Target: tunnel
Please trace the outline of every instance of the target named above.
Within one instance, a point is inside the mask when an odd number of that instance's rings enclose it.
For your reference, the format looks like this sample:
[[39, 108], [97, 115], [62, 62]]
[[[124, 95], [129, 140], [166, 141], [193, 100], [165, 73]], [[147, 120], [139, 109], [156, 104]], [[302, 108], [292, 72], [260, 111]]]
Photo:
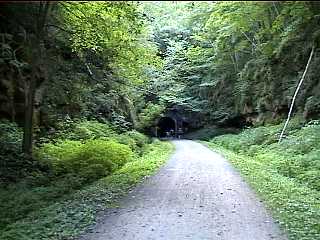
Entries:
[[160, 137], [165, 137], [167, 136], [167, 132], [171, 134], [171, 136], [175, 136], [176, 132], [176, 121], [173, 119], [169, 117], [162, 117], [159, 121], [157, 125], [157, 136]]

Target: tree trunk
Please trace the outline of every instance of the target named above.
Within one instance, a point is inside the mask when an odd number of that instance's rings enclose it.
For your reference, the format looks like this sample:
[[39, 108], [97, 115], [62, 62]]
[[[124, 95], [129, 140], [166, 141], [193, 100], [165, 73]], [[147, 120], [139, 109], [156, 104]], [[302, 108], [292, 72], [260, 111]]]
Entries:
[[33, 142], [33, 122], [34, 108], [35, 96], [37, 81], [38, 74], [37, 73], [39, 65], [39, 58], [41, 58], [41, 55], [40, 42], [38, 38], [33, 44], [29, 44], [32, 49], [32, 60], [31, 74], [29, 82], [29, 84], [26, 83], [25, 88], [25, 116], [24, 123], [23, 146], [23, 152], [31, 157], [32, 156]]
[[290, 108], [288, 114], [287, 119], [284, 126], [282, 131], [280, 135], [278, 143], [280, 143], [282, 139], [286, 128], [289, 122], [292, 112], [295, 100], [301, 86], [304, 80], [305, 76], [307, 72], [313, 55], [315, 47], [313, 45], [311, 52], [305, 69], [301, 79], [297, 87], [293, 97], [292, 100]]
[[48, 15], [50, 11], [50, 2], [39, 2], [39, 9], [37, 18], [35, 22], [36, 26], [34, 34], [34, 41], [31, 36], [30, 41], [30, 45], [32, 53], [31, 56], [31, 64], [32, 68], [31, 77], [29, 82], [29, 86], [26, 85], [25, 106], [24, 133], [23, 136], [23, 144], [22, 148], [24, 153], [31, 157], [32, 157], [33, 143], [33, 123], [35, 96], [37, 84], [37, 80], [40, 78], [41, 65], [43, 62], [43, 43], [46, 33], [46, 24]]
[[[23, 152], [28, 155], [32, 157], [33, 141], [33, 120], [34, 100], [36, 84], [36, 76], [33, 72], [27, 91], [26, 89], [25, 106], [25, 115], [24, 124], [23, 145]], [[35, 71], [35, 70], [36, 69], [32, 70]]]

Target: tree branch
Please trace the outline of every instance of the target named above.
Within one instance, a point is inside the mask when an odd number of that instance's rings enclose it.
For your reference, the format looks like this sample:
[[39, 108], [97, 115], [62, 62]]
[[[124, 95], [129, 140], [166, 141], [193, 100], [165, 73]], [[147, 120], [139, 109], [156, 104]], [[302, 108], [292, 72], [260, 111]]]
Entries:
[[249, 37], [248, 37], [246, 33], [240, 30], [241, 32], [247, 39], [254, 47], [256, 50], [257, 46]]

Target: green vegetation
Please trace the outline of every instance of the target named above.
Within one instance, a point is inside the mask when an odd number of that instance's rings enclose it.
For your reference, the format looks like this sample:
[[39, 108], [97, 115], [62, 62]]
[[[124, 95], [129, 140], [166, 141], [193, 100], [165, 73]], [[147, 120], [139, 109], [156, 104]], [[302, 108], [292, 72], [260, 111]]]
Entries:
[[[211, 141], [209, 145], [223, 150], [240, 169], [273, 210], [293, 239], [310, 239], [318, 237], [320, 227], [316, 221], [319, 216], [319, 140], [320, 88], [318, 67], [320, 63], [319, 51], [320, 37], [319, 22], [320, 4], [314, 1], [296, 2], [222, 2], [171, 2], [167, 1], [147, 2], [122, 1], [88, 2], [43, 2], [5, 2], [0, 9], [0, 228], [5, 239], [65, 239], [75, 235], [91, 222], [96, 211], [104, 208], [107, 202], [122, 193], [146, 174], [150, 174], [168, 155], [171, 148], [167, 143], [152, 142], [150, 136], [159, 118], [173, 112], [180, 116], [186, 129], [198, 129], [188, 137]], [[277, 145], [282, 121], [287, 113], [297, 84], [305, 68], [311, 49], [315, 49], [304, 81], [297, 96], [293, 111], [296, 118], [287, 131], [285, 140]], [[247, 126], [258, 127], [247, 129], [238, 135], [222, 134], [238, 132]]]
[[15, 239], [19, 240], [24, 239], [65, 239], [76, 236], [86, 229], [89, 225], [94, 223], [97, 213], [111, 206], [117, 199], [125, 194], [128, 190], [158, 169], [168, 158], [174, 147], [169, 143], [155, 140], [152, 144], [148, 144], [145, 148], [145, 153], [140, 157], [123, 165], [120, 169], [116, 170], [113, 174], [91, 184], [86, 186], [77, 184], [76, 181], [80, 181], [78, 176], [72, 176], [65, 177], [46, 185], [34, 186], [30, 186], [27, 182], [11, 185], [4, 189], [2, 187], [0, 196], [1, 208], [0, 214], [1, 218], [1, 225], [0, 238], [11, 240]]
[[0, 33], [1, 37], [0, 74], [1, 96], [0, 117], [24, 125], [22, 147], [26, 155], [32, 155], [33, 147], [43, 135], [48, 138], [49, 132], [58, 130], [60, 123], [89, 120], [110, 124], [122, 132], [135, 129], [149, 134], [157, 119], [173, 108], [188, 116], [190, 127], [199, 127], [217, 124], [227, 127], [242, 127], [246, 125], [262, 125], [266, 123], [279, 123], [285, 117], [297, 83], [303, 72], [311, 49], [315, 47], [315, 54], [304, 82], [298, 95], [294, 111], [309, 120], [318, 118], [320, 105], [318, 100], [319, 88], [317, 67], [319, 63], [318, 51], [319, 39], [318, 18], [320, 11], [319, 3], [313, 2], [154, 2], [88, 2], [23, 3], [5, 4], [1, 9]]
[[128, 131], [124, 133], [117, 133], [112, 126], [94, 121], [87, 121], [76, 123], [66, 125], [69, 127], [63, 127], [56, 133], [54, 138], [44, 140], [35, 150], [35, 158], [26, 166], [18, 164], [21, 159], [15, 159], [16, 156], [22, 155], [21, 148], [17, 147], [19, 142], [21, 143], [22, 139], [21, 129], [15, 125], [4, 121], [0, 126], [6, 138], [2, 140], [5, 147], [1, 153], [5, 164], [1, 169], [6, 174], [20, 173], [20, 176], [15, 176], [15, 179], [5, 178], [1, 187], [1, 214], [0, 226], [3, 227], [15, 221], [25, 217], [29, 213], [53, 203], [58, 199], [79, 189], [86, 185], [111, 174], [120, 169], [125, 165], [144, 157], [152, 150], [152, 146], [167, 146], [152, 142], [147, 136], [135, 131]]
[[57, 144], [45, 144], [39, 151], [39, 159], [44, 159], [52, 169], [53, 174], [57, 175], [61, 175], [69, 173], [72, 174], [76, 174], [81, 177], [91, 180], [97, 179], [107, 175], [122, 166], [132, 158], [132, 152], [129, 146], [109, 140], [91, 140], [84, 142], [67, 140]]
[[319, 159], [320, 138], [319, 134], [320, 126], [318, 121], [314, 121], [304, 124], [296, 118], [289, 126], [288, 136], [279, 144], [277, 142], [283, 124], [247, 129], [241, 133], [236, 135], [229, 134], [217, 137], [208, 142], [208, 146], [220, 152], [229, 159], [266, 203], [273, 213], [274, 217], [279, 220], [280, 224], [288, 233], [290, 239], [312, 240], [320, 238], [320, 225], [319, 221], [320, 217], [320, 188], [319, 184], [320, 174], [320, 157]]
[[147, 13], [155, 18], [153, 23], [154, 39], [158, 43], [161, 56], [165, 56], [164, 66], [159, 73], [153, 73], [156, 77], [151, 81], [149, 89], [159, 94], [159, 103], [169, 107], [174, 107], [185, 113], [192, 113], [192, 118], [202, 122], [202, 126], [217, 124], [238, 127], [242, 127], [246, 125], [261, 125], [267, 123], [279, 123], [286, 115], [297, 84], [305, 68], [312, 46], [315, 46], [315, 56], [312, 60], [304, 83], [298, 95], [294, 111], [308, 119], [317, 119], [319, 115], [319, 74], [317, 70], [320, 58], [318, 57], [319, 33], [318, 17], [320, 12], [319, 4], [312, 2], [240, 2], [220, 1], [218, 2], [189, 2], [172, 4], [168, 2], [146, 4]]
[[[2, 99], [0, 113], [1, 118], [7, 118], [24, 126], [22, 146], [25, 154], [32, 155], [33, 144], [37, 142], [42, 134], [46, 136], [48, 132], [56, 130], [62, 122], [84, 120], [95, 120], [101, 123], [110, 123], [119, 130], [126, 131], [136, 127], [138, 113], [148, 104], [144, 99], [144, 88], [149, 80], [150, 71], [161, 67], [162, 60], [157, 56], [156, 45], [151, 41], [146, 19], [138, 3], [129, 2], [101, 2], [97, 3], [87, 2], [80, 3], [70, 2], [50, 2], [24, 3], [4, 4], [0, 10], [1, 22], [0, 26], [1, 46], [0, 58], [1, 92]], [[139, 124], [144, 124], [142, 119]]]

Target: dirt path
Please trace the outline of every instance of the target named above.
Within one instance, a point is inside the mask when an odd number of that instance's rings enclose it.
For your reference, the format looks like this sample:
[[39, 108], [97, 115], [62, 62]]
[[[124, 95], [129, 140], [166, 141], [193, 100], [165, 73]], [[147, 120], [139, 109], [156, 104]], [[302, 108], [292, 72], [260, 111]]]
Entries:
[[224, 158], [198, 143], [187, 140], [173, 141], [176, 146], [176, 152], [167, 163], [155, 176], [150, 178], [130, 193], [120, 204], [121, 208], [111, 209], [87, 235], [83, 236], [82, 240], [144, 240], [148, 239], [179, 240], [183, 239], [204, 240], [249, 240], [286, 239], [280, 232], [277, 225], [266, 211], [263, 205], [236, 172]]

